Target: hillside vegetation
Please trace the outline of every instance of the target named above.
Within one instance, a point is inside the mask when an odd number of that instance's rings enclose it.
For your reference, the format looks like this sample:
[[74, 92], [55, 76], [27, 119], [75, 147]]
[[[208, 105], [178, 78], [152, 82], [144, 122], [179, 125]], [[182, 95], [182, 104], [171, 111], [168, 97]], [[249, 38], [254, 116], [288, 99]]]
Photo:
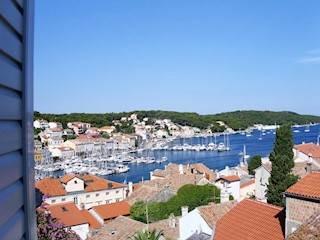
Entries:
[[183, 126], [191, 126], [203, 129], [207, 128], [210, 126], [217, 125], [216, 121], [221, 121], [231, 128], [235, 130], [245, 129], [256, 124], [272, 125], [275, 124], [295, 124], [318, 123], [320, 122], [320, 116], [302, 115], [292, 112], [285, 111], [281, 112], [263, 111], [238, 111], [207, 115], [200, 115], [196, 113], [188, 112], [160, 111], [151, 110], [153, 111], [137, 111], [116, 113], [94, 114], [81, 113], [59, 114], [43, 114], [35, 111], [34, 115], [35, 119], [44, 119], [50, 121], [56, 121], [61, 122], [65, 127], [67, 122], [79, 121], [91, 123], [95, 127], [100, 127], [113, 124], [112, 120], [119, 120], [123, 117], [129, 116], [133, 113], [137, 114], [140, 120], [148, 116], [150, 124], [157, 119], [170, 119], [174, 122]]

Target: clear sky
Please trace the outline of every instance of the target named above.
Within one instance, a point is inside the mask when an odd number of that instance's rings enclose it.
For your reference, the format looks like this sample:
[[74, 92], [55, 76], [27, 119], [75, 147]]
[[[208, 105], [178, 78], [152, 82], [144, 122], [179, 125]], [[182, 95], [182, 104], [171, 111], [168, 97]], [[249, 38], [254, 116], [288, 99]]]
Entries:
[[245, 1], [233, 0], [69, 0], [36, 0], [35, 32], [35, 90], [34, 109], [43, 113], [67, 113], [76, 112], [99, 113], [139, 110], [165, 110], [194, 112], [205, 114], [241, 110], [266, 110], [279, 111], [286, 110], [304, 114], [320, 115], [319, 99], [320, 81], [320, 1], [292, 0]]

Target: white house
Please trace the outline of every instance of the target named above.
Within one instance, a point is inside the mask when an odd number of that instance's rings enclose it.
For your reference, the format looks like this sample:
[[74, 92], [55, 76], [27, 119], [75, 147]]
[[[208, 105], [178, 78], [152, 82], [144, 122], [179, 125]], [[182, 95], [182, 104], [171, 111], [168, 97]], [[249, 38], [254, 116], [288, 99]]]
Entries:
[[44, 201], [49, 204], [55, 204], [69, 202], [71, 201], [75, 203], [79, 209], [88, 209], [92, 207], [115, 202], [122, 201], [127, 195], [127, 186], [88, 174], [84, 175], [66, 175], [60, 178], [59, 177], [53, 178], [45, 178], [36, 182], [36, 188], [44, 195], [50, 195]]
[[57, 147], [59, 148], [54, 148], [51, 150], [53, 158], [54, 157], [58, 157], [62, 159], [69, 159], [75, 156], [75, 152], [74, 149], [67, 147]]
[[179, 228], [180, 226], [179, 232], [180, 240], [184, 240], [187, 239], [193, 235], [197, 235], [202, 234], [209, 237], [208, 240], [212, 234], [214, 228], [219, 219], [221, 218], [237, 204], [237, 201], [227, 202], [219, 204], [210, 203], [209, 205], [205, 206], [198, 207], [188, 213], [188, 207], [182, 207], [182, 216], [179, 221]]
[[301, 162], [312, 161], [319, 160], [320, 158], [320, 147], [318, 144], [310, 143], [302, 143], [304, 144], [296, 145], [294, 146], [294, 150], [293, 148], [295, 162]]
[[48, 122], [46, 120], [40, 119], [36, 119], [38, 120], [35, 120], [33, 124], [34, 128], [38, 129], [39, 128], [48, 128], [49, 126]]
[[51, 128], [61, 128], [62, 130], [62, 123], [58, 122], [50, 122], [48, 124], [50, 129]]
[[51, 153], [52, 151], [53, 148], [57, 148], [61, 147], [64, 141], [61, 137], [57, 137], [53, 136], [54, 137], [50, 137], [48, 140], [48, 149]]
[[240, 179], [238, 176], [234, 175], [224, 176], [223, 175], [221, 176], [215, 180], [215, 185], [220, 189], [227, 189], [227, 192], [233, 196], [235, 200], [240, 201]]
[[57, 218], [59, 222], [63, 223], [63, 224], [65, 228], [69, 228], [78, 234], [81, 239], [86, 239], [88, 235], [89, 231], [89, 222], [80, 211], [73, 202], [68, 202], [64, 203], [46, 206], [46, 210], [50, 213], [53, 218]]
[[255, 171], [255, 199], [263, 202], [267, 202], [267, 186], [269, 182], [269, 179], [271, 175], [271, 163], [262, 165], [253, 171]]
[[44, 134], [48, 137], [56, 137], [61, 138], [62, 136], [62, 129], [60, 128], [47, 128], [46, 130], [45, 128]]

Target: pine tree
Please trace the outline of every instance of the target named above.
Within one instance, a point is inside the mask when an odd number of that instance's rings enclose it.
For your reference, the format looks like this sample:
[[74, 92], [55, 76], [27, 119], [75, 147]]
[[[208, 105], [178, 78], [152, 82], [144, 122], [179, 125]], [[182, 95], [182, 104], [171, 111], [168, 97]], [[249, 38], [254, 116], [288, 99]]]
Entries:
[[284, 206], [283, 197], [283, 192], [292, 185], [298, 181], [298, 177], [293, 175], [291, 171], [294, 166], [293, 155], [293, 136], [290, 125], [284, 125], [276, 130], [276, 137], [273, 151], [270, 155], [270, 160], [272, 163], [272, 167], [271, 176], [269, 180], [268, 191], [268, 202], [272, 204], [280, 206]]

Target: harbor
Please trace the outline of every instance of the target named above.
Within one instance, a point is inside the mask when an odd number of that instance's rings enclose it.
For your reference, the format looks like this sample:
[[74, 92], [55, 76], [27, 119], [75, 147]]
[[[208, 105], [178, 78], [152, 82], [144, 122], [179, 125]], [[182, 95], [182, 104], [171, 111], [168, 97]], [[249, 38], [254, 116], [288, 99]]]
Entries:
[[[164, 169], [166, 164], [170, 163], [183, 164], [202, 163], [213, 170], [217, 169], [220, 170], [228, 166], [235, 166], [245, 161], [249, 160], [250, 156], [259, 155], [266, 157], [272, 151], [275, 138], [275, 130], [260, 130], [256, 129], [249, 132], [244, 132], [232, 134], [225, 134], [172, 139], [171, 141], [159, 141], [151, 147], [147, 149], [141, 149], [133, 151], [123, 151], [113, 155], [108, 154], [94, 155], [82, 157], [76, 157], [67, 160], [46, 162], [46, 164], [39, 164], [35, 166], [36, 176], [38, 179], [49, 176], [61, 176], [68, 173], [75, 173], [83, 174], [87, 173], [95, 175], [118, 182], [138, 182], [149, 178], [150, 172], [156, 169]], [[301, 126], [297, 126], [292, 128], [294, 136], [294, 144], [300, 144], [304, 142], [318, 142], [320, 129], [319, 125], [314, 125], [309, 127]]]

